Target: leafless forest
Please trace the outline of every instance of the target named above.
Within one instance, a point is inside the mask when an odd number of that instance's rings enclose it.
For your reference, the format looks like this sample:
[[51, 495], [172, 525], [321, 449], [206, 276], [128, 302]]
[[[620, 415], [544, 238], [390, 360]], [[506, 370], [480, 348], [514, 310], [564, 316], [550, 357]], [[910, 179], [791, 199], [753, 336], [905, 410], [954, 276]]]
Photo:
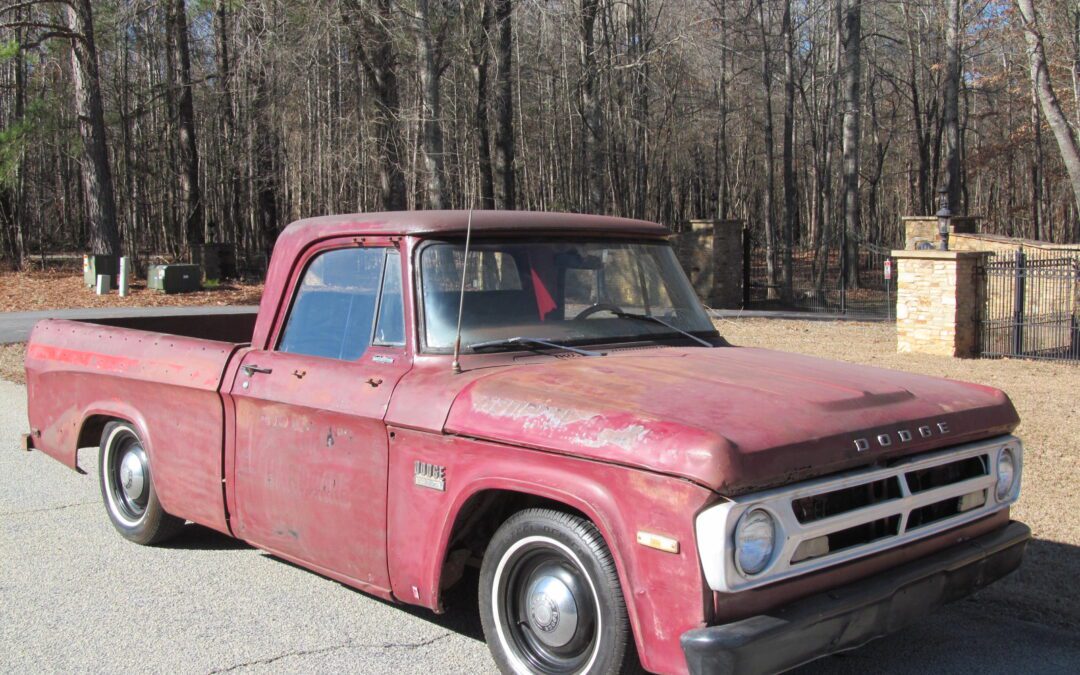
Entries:
[[896, 245], [901, 215], [934, 213], [943, 194], [954, 213], [984, 216], [986, 230], [1063, 242], [1080, 240], [1080, 153], [1080, 2], [1071, 0], [464, 0], [1, 0], [0, 16], [0, 245], [15, 267], [45, 251], [186, 255], [201, 242], [234, 242], [247, 257], [270, 250], [277, 232], [295, 218], [334, 212], [461, 207], [582, 211], [650, 218], [676, 227], [687, 218], [741, 218], [768, 254], [771, 279], [789, 274], [793, 251], [815, 255], [844, 239], [850, 256], [862, 245]]

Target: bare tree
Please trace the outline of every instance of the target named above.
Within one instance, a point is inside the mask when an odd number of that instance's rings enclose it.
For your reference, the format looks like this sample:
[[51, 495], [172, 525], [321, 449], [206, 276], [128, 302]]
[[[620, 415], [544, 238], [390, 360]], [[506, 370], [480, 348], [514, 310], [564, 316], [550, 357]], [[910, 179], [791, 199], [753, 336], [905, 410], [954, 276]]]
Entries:
[[[470, 58], [470, 64], [476, 91], [474, 102], [472, 123], [477, 145], [480, 197], [480, 207], [486, 209], [495, 208], [494, 181], [491, 162], [491, 147], [489, 125], [489, 87], [488, 82], [491, 45], [492, 9], [490, 0], [475, 0], [468, 5], [469, 11], [461, 12], [464, 21]], [[473, 24], [478, 24], [479, 31], [471, 29]]]
[[844, 228], [845, 284], [851, 288], [857, 288], [859, 284], [858, 265], [858, 248], [861, 218], [860, 189], [860, 178], [861, 68], [861, 42], [862, 0], [837, 0], [845, 3], [838, 28], [842, 33], [842, 74], [841, 78], [844, 108], [843, 112], [842, 131]]
[[779, 278], [777, 264], [776, 235], [775, 176], [775, 148], [772, 97], [772, 84], [773, 76], [770, 43], [764, 4], [764, 0], [757, 0], [757, 13], [760, 44], [760, 73], [764, 107], [762, 122], [763, 141], [765, 152], [765, 182], [762, 211], [766, 246], [768, 293], [769, 300], [778, 298]]
[[416, 0], [416, 31], [420, 70], [421, 100], [421, 125], [427, 177], [427, 206], [433, 209], [444, 209], [447, 201], [444, 172], [444, 141], [442, 127], [442, 103], [441, 80], [447, 65], [444, 55], [444, 45], [448, 24], [444, 17], [433, 18], [429, 0]]
[[[1068, 141], [1076, 138], [1075, 102], [1080, 100], [1080, 14], [1075, 3], [1029, 2], [1040, 13], [1028, 32], [1022, 11], [998, 12], [988, 22], [982, 4], [939, 2], [867, 0], [740, 0], [519, 2], [514, 0], [250, 0], [159, 0], [0, 0], [0, 251], [13, 265], [32, 251], [85, 250], [104, 210], [101, 172], [111, 171], [115, 231], [129, 254], [180, 256], [201, 237], [234, 244], [254, 269], [286, 221], [311, 214], [461, 204], [492, 207], [604, 212], [671, 223], [713, 215], [744, 220], [759, 247], [750, 258], [777, 300], [796, 282], [825, 290], [843, 268], [854, 285], [868, 245], [895, 246], [902, 240], [901, 215], [933, 212], [934, 187], [945, 183], [952, 148], [957, 148], [959, 210], [980, 215], [988, 232], [1080, 241], [1080, 210], [1070, 177]], [[85, 43], [67, 21], [67, 6], [93, 5], [100, 119], [57, 101], [87, 100], [92, 86], [67, 46], [73, 39], [84, 57]], [[948, 125], [944, 111], [950, 39], [964, 70]], [[1045, 91], [1056, 92], [1061, 116], [1045, 112]], [[69, 134], [85, 131], [89, 145], [71, 152]], [[953, 118], [960, 141], [948, 141]], [[1058, 149], [1046, 146], [1053, 125]]]
[[1054, 134], [1062, 160], [1068, 172], [1076, 206], [1080, 210], [1080, 152], [1074, 132], [1063, 112], [1052, 85], [1047, 67], [1045, 50], [1036, 12], [1032, 0], [1016, 0], [1018, 8], [1023, 19], [1030, 66], [1030, 76], [1036, 91], [1045, 117]]
[[393, 0], [343, 0], [346, 20], [352, 31], [352, 46], [367, 82], [374, 94], [376, 135], [379, 153], [380, 183], [382, 208], [389, 211], [407, 208], [405, 178], [402, 166], [403, 142], [401, 138], [400, 121], [401, 115], [397, 73], [398, 61], [394, 40], [394, 34], [397, 18]]
[[180, 189], [185, 208], [184, 215], [186, 242], [190, 255], [205, 241], [205, 223], [199, 176], [199, 158], [194, 112], [187, 16], [185, 0], [169, 0], [167, 11], [168, 31], [176, 72], [174, 76], [177, 93], [175, 98], [179, 156], [181, 165], [180, 176]]
[[497, 30], [495, 53], [496, 62], [495, 73], [495, 101], [496, 131], [495, 154], [496, 196], [499, 208], [513, 210], [517, 208], [516, 194], [514, 115], [514, 102], [513, 98], [514, 78], [512, 67], [513, 45], [513, 28], [512, 24], [513, 4], [512, 0], [494, 0], [494, 18]]
[[83, 156], [81, 174], [90, 229], [89, 244], [92, 254], [117, 255], [121, 252], [112, 174], [106, 135], [106, 129], [98, 69], [98, 60], [94, 37], [93, 15], [90, 0], [73, 0], [64, 5], [71, 46], [71, 62], [76, 114], [83, 145]]
[[798, 215], [797, 194], [797, 184], [795, 172], [795, 135], [794, 116], [795, 94], [794, 32], [792, 22], [792, 0], [784, 0], [784, 4], [781, 25], [784, 54], [784, 104], [782, 153], [783, 157], [784, 210], [783, 229], [782, 275], [783, 283], [782, 294], [785, 300], [790, 301], [793, 293], [793, 276], [792, 253]]
[[589, 212], [601, 215], [605, 210], [605, 198], [603, 166], [603, 131], [597, 90], [597, 64], [594, 32], [599, 4], [599, 0], [581, 0], [580, 13], [580, 40], [579, 45], [581, 76], [581, 106], [584, 142], [583, 153], [587, 168], [587, 188]]
[[961, 74], [960, 45], [961, 25], [961, 0], [947, 0], [946, 51], [943, 100], [944, 124], [945, 168], [944, 188], [947, 194], [950, 207], [956, 213], [962, 210], [961, 166], [960, 162], [961, 146], [961, 136], [959, 118], [959, 95]]

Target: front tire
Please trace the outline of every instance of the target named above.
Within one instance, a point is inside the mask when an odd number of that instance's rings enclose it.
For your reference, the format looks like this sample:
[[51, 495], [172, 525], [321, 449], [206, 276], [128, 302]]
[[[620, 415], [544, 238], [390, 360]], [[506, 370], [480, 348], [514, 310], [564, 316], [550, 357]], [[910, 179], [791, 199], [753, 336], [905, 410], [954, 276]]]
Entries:
[[99, 473], [102, 496], [109, 517], [116, 530], [129, 541], [144, 545], [160, 544], [173, 536], [183, 527], [184, 521], [165, 512], [158, 501], [151, 474], [148, 454], [135, 428], [128, 422], [114, 421], [105, 425], [99, 448]]
[[597, 528], [586, 519], [550, 509], [529, 509], [513, 515], [496, 532], [485, 552], [480, 574], [479, 607], [485, 637], [495, 662], [503, 673], [584, 674], [607, 674], [639, 669], [633, 637], [613, 558]]

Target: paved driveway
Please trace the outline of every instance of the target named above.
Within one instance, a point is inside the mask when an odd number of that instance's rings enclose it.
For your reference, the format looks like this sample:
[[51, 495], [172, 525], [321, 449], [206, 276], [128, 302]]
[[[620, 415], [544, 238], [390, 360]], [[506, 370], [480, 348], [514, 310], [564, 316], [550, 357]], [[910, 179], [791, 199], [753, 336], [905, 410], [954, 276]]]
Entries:
[[[25, 388], [0, 381], [0, 672], [128, 672], [207, 673], [228, 672], [441, 674], [494, 672], [475, 614], [475, 588], [451, 595], [452, 612], [439, 618], [423, 610], [403, 610], [286, 563], [220, 535], [192, 526], [168, 548], [146, 548], [127, 543], [113, 530], [102, 508], [95, 473], [96, 453], [87, 452], [83, 466], [91, 475], [80, 476], [40, 453], [17, 452], [18, 435], [25, 429]], [[994, 608], [976, 599], [956, 605], [922, 624], [847, 655], [820, 661], [803, 670], [807, 673], [1055, 673], [1080, 672], [1080, 639], [1071, 633], [997, 615]]]

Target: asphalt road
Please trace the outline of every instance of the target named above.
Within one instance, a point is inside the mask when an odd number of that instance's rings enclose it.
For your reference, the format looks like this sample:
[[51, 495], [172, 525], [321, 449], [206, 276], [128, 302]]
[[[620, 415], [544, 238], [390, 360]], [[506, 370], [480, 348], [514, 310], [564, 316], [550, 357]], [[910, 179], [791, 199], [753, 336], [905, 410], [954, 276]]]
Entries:
[[[102, 506], [95, 473], [96, 453], [85, 452], [87, 476], [78, 475], [40, 453], [18, 452], [18, 435], [25, 430], [25, 388], [0, 381], [0, 671], [13, 673], [135, 671], [179, 673], [260, 672], [305, 673], [493, 673], [475, 613], [475, 587], [452, 594], [452, 611], [441, 618], [422, 610], [402, 609], [367, 596], [204, 529], [192, 526], [167, 548], [147, 548], [128, 543], [113, 531]], [[923, 623], [844, 656], [827, 658], [803, 669], [803, 673], [1074, 673], [1080, 671], [1080, 637], [1070, 632], [1015, 620], [976, 598], [953, 606]]]

